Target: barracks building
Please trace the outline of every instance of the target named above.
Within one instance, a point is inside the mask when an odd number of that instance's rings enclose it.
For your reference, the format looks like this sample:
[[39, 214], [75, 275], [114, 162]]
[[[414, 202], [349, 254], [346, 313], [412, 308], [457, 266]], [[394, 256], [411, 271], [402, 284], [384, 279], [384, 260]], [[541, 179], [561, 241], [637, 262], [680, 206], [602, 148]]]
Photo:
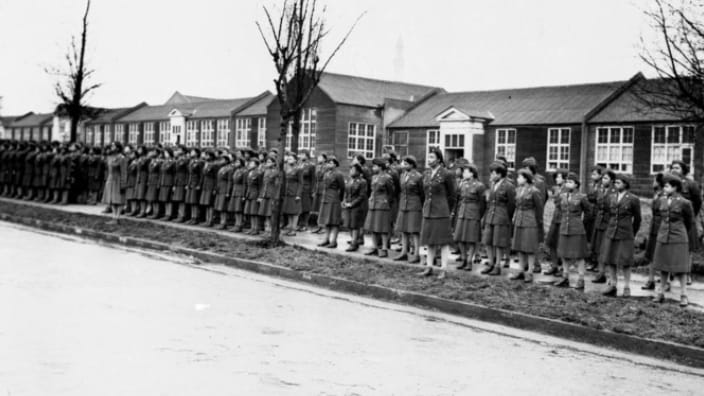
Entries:
[[[649, 196], [653, 174], [664, 170], [673, 159], [681, 159], [690, 164], [696, 179], [701, 182], [704, 171], [704, 142], [700, 125], [682, 121], [677, 115], [643, 108], [634, 93], [641, 84], [650, 84], [640, 72], [628, 80], [601, 83], [467, 92], [447, 92], [443, 88], [330, 73], [326, 73], [304, 107], [298, 148], [309, 150], [313, 155], [324, 152], [345, 160], [358, 152], [370, 159], [392, 149], [400, 155], [413, 154], [422, 165], [430, 148], [439, 146], [449, 164], [461, 156], [475, 163], [486, 177], [489, 165], [496, 156], [504, 156], [514, 170], [525, 157], [536, 157], [541, 172], [548, 173], [562, 167], [576, 172], [586, 181], [591, 167], [597, 164], [621, 172], [631, 173], [635, 176], [634, 192]], [[290, 137], [280, 143], [279, 105], [273, 94], [267, 91], [258, 95], [233, 99], [216, 99], [184, 95], [177, 92], [162, 105], [137, 104], [131, 107], [102, 110], [97, 117], [79, 124], [79, 140], [96, 145], [104, 145], [114, 140], [135, 144], [183, 144], [190, 147], [250, 147], [255, 149], [285, 146], [290, 148]], [[29, 113], [21, 116], [1, 117], [5, 138], [24, 140], [67, 140], [70, 123], [64, 116]]]

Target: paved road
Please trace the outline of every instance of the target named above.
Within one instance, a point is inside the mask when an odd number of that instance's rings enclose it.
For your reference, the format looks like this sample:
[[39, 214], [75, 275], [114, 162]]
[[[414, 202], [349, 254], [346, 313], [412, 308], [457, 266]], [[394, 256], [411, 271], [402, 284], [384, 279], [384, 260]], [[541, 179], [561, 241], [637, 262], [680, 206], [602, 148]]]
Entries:
[[0, 395], [341, 395], [365, 395], [540, 394], [544, 395], [595, 394], [703, 394], [704, 372], [522, 332], [315, 289], [224, 268], [214, 264], [195, 267], [185, 258], [160, 256], [102, 246], [80, 240], [39, 233], [0, 222]]

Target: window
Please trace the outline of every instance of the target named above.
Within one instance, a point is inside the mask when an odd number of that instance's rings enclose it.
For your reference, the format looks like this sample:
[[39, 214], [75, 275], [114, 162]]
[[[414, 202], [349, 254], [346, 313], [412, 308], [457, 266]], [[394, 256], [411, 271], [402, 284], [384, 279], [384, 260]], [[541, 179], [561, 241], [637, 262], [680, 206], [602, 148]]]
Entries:
[[31, 140], [31, 128], [24, 128], [23, 131], [23, 135], [22, 140], [27, 141]]
[[154, 144], [154, 123], [152, 122], [148, 122], [143, 124], [144, 126], [144, 136], [143, 143], [149, 145]]
[[236, 121], [235, 146], [238, 148], [248, 147], [250, 144], [249, 138], [251, 130], [251, 118], [237, 118]]
[[100, 147], [103, 145], [103, 133], [101, 129], [101, 126], [97, 125], [94, 128], [94, 145]]
[[[299, 135], [298, 150], [304, 149], [309, 151], [312, 155], [315, 152], [317, 128], [317, 110], [311, 108], [302, 110], [300, 130]], [[286, 149], [291, 150], [292, 123], [289, 123], [286, 144]]]
[[569, 169], [571, 128], [549, 128], [548, 131], [547, 154], [547, 170], [565, 169]]
[[85, 138], [84, 142], [88, 145], [92, 145], [93, 143], [93, 128], [90, 126], [86, 126], [84, 129], [84, 138]]
[[164, 145], [170, 145], [170, 131], [171, 127], [169, 121], [161, 121], [159, 124], [159, 142], [163, 144]]
[[597, 130], [596, 155], [596, 164], [613, 170], [617, 172], [632, 173], [634, 128], [632, 127], [599, 127]]
[[42, 129], [42, 133], [41, 140], [48, 141], [50, 140], [50, 127], [48, 126], [44, 126]]
[[128, 127], [128, 142], [131, 144], [137, 144], [140, 142], [138, 141], [139, 135], [139, 124], [137, 123], [130, 123]]
[[201, 147], [213, 147], [214, 143], [214, 121], [210, 120], [202, 120], [201, 123]]
[[103, 124], [103, 139], [104, 143], [109, 143], [115, 140], [113, 136], [111, 136], [110, 124]]
[[230, 126], [230, 119], [219, 119], [217, 122], [217, 147], [225, 147], [229, 146]]
[[404, 156], [408, 155], [408, 145], [409, 135], [408, 131], [395, 131], [392, 136], [392, 143], [394, 147], [395, 152], [400, 156]]
[[181, 131], [181, 125], [172, 125], [172, 134], [171, 136], [175, 138], [177, 144], [182, 144], [181, 138], [182, 140]]
[[114, 141], [118, 141], [119, 142], [124, 143], [124, 124], [116, 124], [114, 130]]
[[198, 121], [187, 121], [186, 128], [186, 147], [193, 147], [197, 146], [197, 135]]
[[689, 165], [693, 170], [694, 131], [694, 126], [653, 126], [652, 138], [651, 173], [664, 172], [673, 160], [681, 160]]
[[266, 118], [264, 117], [259, 117], [258, 119], [257, 142], [257, 147], [260, 148], [265, 148], [266, 146]]
[[358, 123], [349, 123], [348, 140], [348, 148], [347, 157], [349, 158], [356, 154], [362, 154], [368, 159], [372, 159], [375, 154], [375, 125]]
[[496, 132], [495, 157], [505, 157], [508, 164], [509, 169], [515, 169], [516, 134], [516, 129], [497, 129]]
[[428, 155], [432, 148], [439, 149], [440, 147], [440, 130], [427, 130], [426, 149], [426, 166], [427, 164]]

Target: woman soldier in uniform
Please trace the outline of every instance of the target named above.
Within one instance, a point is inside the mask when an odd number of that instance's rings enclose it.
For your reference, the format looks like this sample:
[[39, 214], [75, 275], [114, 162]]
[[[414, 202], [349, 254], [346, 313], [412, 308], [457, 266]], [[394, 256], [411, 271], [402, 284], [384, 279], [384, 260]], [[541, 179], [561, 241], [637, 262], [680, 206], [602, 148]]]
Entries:
[[188, 167], [188, 178], [186, 186], [186, 194], [184, 202], [188, 206], [190, 214], [190, 218], [187, 224], [194, 225], [200, 221], [200, 209], [199, 205], [200, 201], [200, 193], [202, 185], [202, 174], [204, 163], [202, 159], [200, 158], [201, 154], [200, 150], [196, 148], [192, 148], [189, 153], [190, 160]]
[[502, 162], [496, 161], [490, 166], [490, 179], [492, 183], [488, 197], [486, 214], [484, 215], [483, 222], [482, 243], [487, 249], [489, 263], [487, 267], [481, 271], [482, 274], [501, 275], [501, 265], [500, 261], [511, 245], [511, 234], [512, 220], [515, 209], [515, 197], [516, 193], [514, 185], [506, 179], [507, 173], [507, 168]]
[[171, 220], [173, 216], [173, 211], [172, 194], [174, 189], [176, 162], [173, 158], [173, 153], [172, 149], [167, 147], [168, 148], [163, 149], [163, 159], [160, 165], [159, 188], [157, 201], [153, 205], [153, 218], [157, 219], [161, 218], [167, 221]]
[[138, 212], [139, 208], [135, 196], [135, 188], [139, 165], [139, 161], [138, 152], [130, 145], [126, 145], [124, 149], [125, 157], [128, 162], [127, 175], [127, 179], [125, 197], [127, 204], [125, 213], [129, 216], [135, 216]]
[[[352, 156], [351, 161], [351, 165], [359, 164], [361, 168], [361, 178], [366, 182], [367, 186], [365, 191], [367, 195], [363, 201], [361, 207], [362, 223], [358, 230], [356, 244], [360, 246], [364, 245], [364, 225], [369, 208], [369, 203], [368, 199], [371, 192], [372, 171], [366, 163], [366, 159], [364, 155], [359, 153]], [[351, 239], [348, 243], [353, 243]]]
[[609, 296], [617, 296], [617, 268], [621, 268], [624, 276], [624, 282], [623, 297], [630, 297], [630, 288], [631, 268], [634, 262], [634, 239], [640, 227], [641, 219], [640, 199], [629, 191], [631, 182], [631, 176], [623, 174], [617, 174], [614, 183], [615, 193], [610, 195], [608, 199], [609, 221], [602, 243], [600, 261], [604, 263], [609, 273], [609, 286], [603, 294]]
[[262, 223], [262, 229], [266, 229], [267, 225], [269, 230], [272, 230], [272, 219], [273, 207], [278, 198], [281, 185], [281, 175], [276, 163], [276, 154], [272, 152], [266, 159], [262, 180], [262, 188], [260, 189], [258, 214]]
[[[696, 222], [702, 205], [702, 199], [700, 186], [692, 178], [689, 165], [680, 160], [674, 160], [671, 164], [671, 170], [673, 174], [677, 174], [680, 176], [682, 181], [681, 196], [691, 202], [693, 210], [694, 220], [692, 224], [694, 228], [689, 235], [693, 238], [689, 242], [691, 251], [699, 250], [700, 246], [700, 241]], [[688, 284], [691, 284], [691, 278], [688, 273]], [[690, 268], [691, 266], [691, 255], [690, 257]]]
[[373, 160], [372, 173], [371, 191], [369, 199], [369, 210], [366, 217], [365, 226], [365, 231], [371, 233], [372, 249], [366, 252], [365, 255], [371, 255], [378, 254], [379, 257], [388, 257], [388, 247], [392, 223], [390, 219], [392, 212], [392, 205], [394, 186], [394, 182], [393, 178], [387, 171], [387, 161], [382, 158], [377, 158]]
[[235, 169], [235, 165], [232, 161], [232, 157], [230, 153], [224, 153], [223, 158], [226, 164], [218, 170], [217, 176], [215, 201], [213, 207], [215, 215], [219, 217], [219, 224], [216, 228], [223, 230], [227, 227], [229, 220], [229, 215], [230, 211], [228, 210], [232, 189], [232, 176]]
[[522, 279], [527, 283], [532, 282], [536, 258], [536, 254], [543, 239], [544, 230], [543, 225], [543, 210], [544, 206], [543, 195], [539, 189], [533, 185], [533, 174], [530, 169], [522, 168], [517, 173], [516, 181], [517, 185], [516, 194], [516, 210], [513, 218], [514, 230], [512, 241], [512, 250], [518, 253], [521, 271], [511, 276], [510, 280], [518, 280]]
[[[317, 162], [315, 166], [315, 180], [313, 205], [312, 210], [319, 218], [320, 214], [320, 208], [322, 204], [322, 196], [324, 188], [323, 180], [328, 168], [327, 160], [327, 155], [324, 153], [320, 153], [317, 157]], [[321, 226], [319, 221], [317, 221], [318, 226], [311, 232], [315, 234], [319, 234], [323, 232], [323, 227]]]
[[[598, 165], [592, 167], [590, 175], [590, 181], [586, 189], [587, 198], [592, 208], [596, 208], [598, 194], [602, 187], [602, 175], [604, 168]], [[592, 215], [584, 220], [585, 229], [587, 233], [588, 240], [590, 243], [590, 254], [586, 261], [587, 266], [586, 271], [592, 271], [598, 264], [598, 250], [595, 250], [591, 244], [591, 239], [594, 234], [596, 216], [596, 212]]]
[[222, 164], [221, 159], [216, 158], [215, 152], [212, 150], [208, 150], [202, 155], [205, 161], [202, 172], [201, 193], [199, 203], [201, 210], [205, 212], [205, 227], [212, 227], [214, 224], [214, 215], [213, 204], [216, 191], [217, 175]]
[[338, 169], [340, 164], [336, 157], [331, 156], [327, 161], [327, 166], [324, 173], [324, 177], [321, 183], [322, 191], [320, 200], [321, 204], [318, 219], [318, 225], [325, 228], [325, 240], [318, 244], [319, 247], [337, 248], [337, 240], [341, 218], [342, 207], [341, 204], [344, 197], [345, 187], [344, 177]]
[[137, 151], [140, 155], [138, 162], [138, 170], [135, 188], [135, 198], [138, 202], [139, 210], [137, 217], [146, 217], [147, 213], [147, 208], [146, 195], [149, 172], [149, 166], [151, 161], [155, 155], [153, 151], [147, 152], [145, 146], [138, 146]]
[[645, 285], [640, 288], [644, 290], [655, 290], [655, 274], [653, 262], [653, 257], [662, 216], [660, 210], [661, 204], [658, 202], [666, 196], [663, 189], [664, 183], [663, 173], [658, 173], [653, 180], [653, 185], [654, 193], [651, 206], [652, 208], [652, 215], [645, 253], [645, 257], [649, 264], [648, 267], [648, 280]]
[[601, 185], [596, 194], [596, 206], [592, 207], [595, 213], [595, 218], [590, 246], [591, 250], [591, 256], [597, 258], [597, 274], [591, 283], [606, 283], [605, 267], [604, 263], [601, 259], [600, 254], [605, 231], [607, 228], [609, 220], [609, 196], [615, 192], [613, 185], [616, 176], [612, 170], [604, 170], [601, 174]]
[[303, 168], [297, 164], [298, 159], [295, 153], [288, 152], [285, 157], [284, 177], [286, 178], [286, 186], [281, 213], [286, 219], [289, 230], [285, 235], [290, 236], [296, 235], [296, 230], [299, 223], [299, 217], [302, 212], [302, 201], [304, 180], [303, 175]]
[[563, 262], [563, 271], [562, 278], [554, 283], [555, 287], [569, 287], [569, 269], [571, 265], [577, 264], [579, 277], [575, 289], [584, 289], [584, 283], [585, 265], [584, 260], [588, 255], [588, 245], [583, 220], [583, 216], [590, 213], [591, 208], [585, 194], [579, 193], [579, 177], [571, 171], [564, 182], [564, 191], [560, 195], [560, 213], [561, 217], [559, 239], [557, 249], [557, 255]]
[[243, 217], [246, 195], [246, 180], [247, 174], [246, 163], [243, 157], [237, 157], [234, 161], [234, 169], [231, 178], [231, 186], [230, 199], [228, 207], [228, 212], [233, 213], [235, 221], [233, 232], [241, 232], [244, 226], [244, 221]]
[[101, 198], [101, 187], [105, 184], [103, 179], [106, 172], [105, 167], [105, 161], [100, 148], [96, 147], [91, 147], [89, 150], [88, 165], [88, 174], [87, 172], [88, 180], [88, 204], [95, 205]]
[[428, 156], [429, 169], [423, 174], [423, 184], [425, 200], [423, 206], [423, 218], [421, 228], [420, 245], [427, 248], [426, 269], [418, 275], [430, 277], [436, 256], [440, 253], [442, 270], [438, 278], [443, 280], [446, 276], [447, 262], [449, 258], [449, 246], [452, 242], [450, 212], [450, 208], [454, 207], [456, 197], [454, 176], [444, 167], [443, 155], [438, 148], [430, 148]]
[[306, 231], [309, 223], [310, 214], [313, 208], [313, 200], [316, 172], [315, 165], [310, 162], [310, 153], [306, 150], [301, 150], [299, 153], [299, 158], [302, 177], [301, 206], [301, 214], [299, 218], [297, 231]]
[[189, 167], [190, 161], [187, 154], [187, 150], [183, 145], [178, 145], [175, 150], [174, 178], [173, 185], [173, 189], [171, 197], [171, 204], [177, 208], [177, 214], [175, 221], [182, 224], [187, 218], [185, 198], [186, 198], [186, 187], [188, 183], [189, 173]]
[[342, 203], [342, 226], [350, 230], [351, 233], [350, 246], [344, 251], [351, 252], [358, 250], [358, 237], [359, 229], [363, 227], [366, 213], [363, 210], [363, 203], [367, 198], [367, 183], [363, 176], [362, 168], [360, 164], [353, 164], [350, 169], [350, 177], [345, 184], [345, 192], [344, 199]]
[[246, 184], [246, 191], [244, 213], [249, 219], [250, 227], [251, 227], [247, 234], [254, 235], [258, 235], [261, 230], [260, 225], [258, 200], [262, 186], [262, 173], [259, 169], [259, 159], [253, 156], [248, 164], [248, 169], [245, 180]]
[[547, 236], [546, 237], [545, 246], [549, 249], [551, 261], [551, 268], [543, 274], [550, 275], [560, 276], [561, 261], [557, 253], [557, 249], [559, 238], [561, 217], [560, 208], [560, 196], [564, 189], [563, 185], [567, 175], [568, 171], [564, 169], [557, 169], [553, 175], [554, 185], [552, 188], [551, 194], [554, 206], [553, 214]]
[[158, 148], [152, 148], [148, 151], [151, 158], [148, 169], [147, 188], [145, 196], [145, 200], [147, 207], [145, 211], [145, 217], [154, 218], [159, 215], [160, 210], [158, 200], [160, 186], [161, 174], [162, 151]]
[[678, 277], [681, 288], [680, 306], [684, 307], [688, 306], [688, 298], [686, 294], [687, 276], [691, 269], [690, 263], [691, 247], [689, 243], [693, 239], [692, 232], [694, 228], [694, 212], [690, 201], [686, 199], [680, 194], [682, 183], [680, 177], [670, 174], [663, 175], [664, 185], [663, 189], [664, 197], [657, 202], [662, 217], [653, 257], [653, 268], [661, 274], [660, 290], [654, 298], [654, 302], [664, 302], [664, 289], [667, 284], [669, 273]]
[[478, 180], [478, 170], [476, 166], [467, 162], [459, 165], [462, 170], [462, 178], [458, 186], [458, 200], [456, 214], [456, 221], [453, 238], [458, 245], [460, 250], [460, 256], [462, 263], [458, 268], [472, 271], [472, 260], [481, 241], [482, 233], [481, 223], [486, 209], [486, 204], [485, 195], [486, 189], [485, 185]]
[[128, 159], [122, 154], [123, 150], [120, 142], [112, 142], [108, 150], [108, 155], [106, 167], [107, 171], [107, 175], [103, 195], [103, 203], [107, 205], [111, 208], [112, 218], [112, 223], [117, 224], [122, 207], [125, 205], [125, 192], [127, 184], [128, 168]]
[[[399, 255], [393, 259], [399, 261], [406, 260], [410, 263], [416, 263], [420, 262], [419, 252], [420, 240], [420, 234], [422, 222], [422, 207], [424, 199], [423, 186], [423, 176], [417, 169], [417, 161], [415, 157], [411, 156], [406, 156], [402, 159], [401, 166], [403, 173], [400, 180], [400, 191], [398, 216], [395, 224], [396, 232], [401, 234], [402, 249]], [[411, 256], [411, 245], [413, 248], [413, 253]]]

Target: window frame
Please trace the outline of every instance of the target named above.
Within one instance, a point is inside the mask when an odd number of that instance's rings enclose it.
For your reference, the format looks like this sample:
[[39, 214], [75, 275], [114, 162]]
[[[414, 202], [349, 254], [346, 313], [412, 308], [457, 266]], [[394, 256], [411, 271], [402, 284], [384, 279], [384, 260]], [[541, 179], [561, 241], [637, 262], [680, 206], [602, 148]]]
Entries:
[[250, 138], [251, 130], [252, 126], [251, 117], [241, 117], [235, 119], [235, 148], [242, 148], [249, 147], [250, 143]]
[[148, 145], [152, 145], [155, 143], [154, 136], [154, 122], [144, 122], [143, 125], [143, 132], [144, 130], [143, 139], [143, 144]]
[[[691, 154], [689, 163], [690, 169], [694, 170], [694, 142], [696, 131], [696, 125], [686, 124], [655, 124], [651, 126], [651, 140], [650, 173], [654, 175], [661, 172], [666, 172], [673, 160], [683, 160], [682, 150], [689, 149]], [[655, 128], [664, 128], [664, 143], [655, 143]], [[669, 142], [669, 132], [670, 128], [679, 128], [678, 142]], [[661, 146], [664, 151], [665, 161], [656, 161], [655, 153], [656, 145]], [[685, 142], [685, 137], [684, 132], [685, 128], [692, 128], [692, 142]], [[674, 146], [680, 154], [675, 157], [669, 158], [668, 146]], [[655, 170], [654, 166], [663, 166], [662, 170]]]
[[[347, 148], [347, 158], [351, 158], [355, 155], [359, 154], [363, 154], [366, 159], [373, 159], [376, 154], [376, 135], [377, 129], [375, 124], [370, 124], [362, 122], [349, 122], [348, 125]], [[360, 126], [364, 126], [364, 135], [360, 136], [359, 131]], [[350, 143], [352, 139], [356, 139], [355, 145], [355, 149], [352, 149]], [[367, 144], [370, 140], [372, 144], [372, 150], [367, 149]], [[372, 137], [367, 136], [371, 126], [372, 132]], [[352, 126], [355, 125], [354, 132], [354, 138], [352, 135]], [[362, 139], [362, 147], [360, 150], [360, 139]]]
[[[571, 151], [571, 136], [572, 128], [568, 127], [551, 127], [547, 129], [546, 144], [546, 171], [555, 171], [558, 169], [570, 169]], [[550, 135], [551, 131], [558, 131], [558, 143], [550, 143]], [[550, 159], [550, 152], [551, 146], [556, 146], [557, 150], [557, 157], [554, 161]], [[561, 157], [561, 148], [567, 148], [567, 159], [563, 160]], [[567, 130], [567, 143], [563, 143], [561, 139], [563, 134]], [[551, 167], [551, 162], [557, 163], [555, 167]], [[560, 164], [567, 164], [564, 167]]]
[[229, 146], [230, 136], [230, 118], [221, 118], [216, 120], [216, 134], [215, 143], [217, 147], [225, 147]]
[[[427, 129], [426, 132], [426, 144], [425, 157], [426, 167], [428, 164], [428, 159], [431, 148], [434, 147], [441, 150], [441, 135], [439, 129]], [[431, 135], [435, 135], [436, 139], [436, 143], [431, 143]]]
[[[633, 165], [635, 133], [635, 128], [631, 125], [615, 126], [617, 125], [606, 125], [602, 126], [596, 126], [595, 131], [594, 160], [594, 165], [599, 165], [616, 173], [633, 173]], [[609, 158], [612, 144], [618, 148], [620, 153], [618, 162], [612, 162], [607, 157], [607, 161], [599, 161], [599, 146], [605, 146], [607, 155]], [[611, 143], [612, 129], [620, 130], [620, 138], [618, 143]], [[623, 159], [624, 149], [626, 149], [630, 147], [631, 153], [631, 159], [630, 163], [624, 162]], [[599, 143], [599, 136], [600, 130], [606, 130], [608, 143]], [[631, 143], [624, 143], [624, 130], [631, 129]], [[609, 165], [618, 164], [620, 169], [614, 169]], [[621, 169], [621, 165], [626, 165], [626, 170]]]
[[133, 123], [129, 123], [128, 126], [128, 143], [131, 144], [135, 144], [135, 145], [139, 143], [139, 123], [135, 122]]
[[257, 124], [257, 147], [260, 148], [265, 148], [266, 146], [266, 117], [258, 117]]
[[[398, 131], [394, 131], [392, 135], [392, 144], [396, 153], [401, 157], [407, 156], [409, 151], [408, 152], [409, 144], [410, 134], [408, 130], [402, 130]], [[401, 144], [398, 140], [398, 136], [405, 136], [405, 144]]]
[[159, 138], [159, 142], [163, 145], [171, 145], [171, 123], [168, 119], [167, 121], [159, 121], [158, 126], [159, 124], [159, 132], [158, 134]]
[[[515, 170], [516, 156], [517, 128], [498, 128], [495, 130], [494, 143], [494, 158], [501, 156], [505, 157], [508, 164], [508, 170]], [[499, 143], [499, 138], [500, 132], [506, 133], [506, 143]], [[513, 132], [513, 143], [508, 143], [510, 132]], [[499, 147], [504, 147], [504, 153], [499, 155]], [[509, 156], [508, 152], [512, 145], [512, 156]]]
[[186, 120], [186, 124], [185, 143], [186, 147], [198, 147], [198, 124], [199, 124], [198, 120]]
[[215, 127], [213, 119], [204, 119], [199, 121], [200, 129], [200, 147], [214, 147], [215, 143]]

